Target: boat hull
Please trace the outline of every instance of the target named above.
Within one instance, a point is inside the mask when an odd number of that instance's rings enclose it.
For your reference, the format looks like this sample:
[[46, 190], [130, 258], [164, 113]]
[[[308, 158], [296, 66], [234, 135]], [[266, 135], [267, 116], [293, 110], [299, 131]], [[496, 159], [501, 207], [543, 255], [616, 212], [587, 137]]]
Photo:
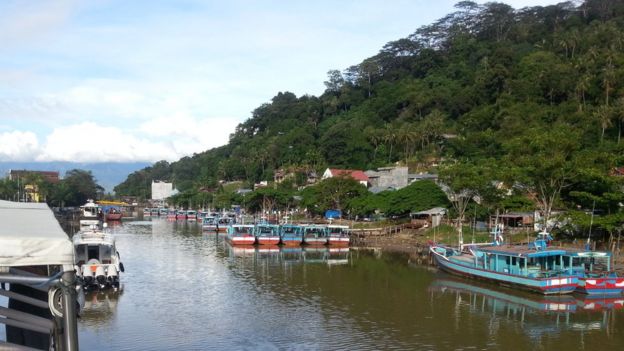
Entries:
[[122, 214], [120, 213], [110, 213], [106, 215], [106, 220], [109, 221], [118, 221], [122, 219]]
[[326, 238], [304, 238], [304, 242], [306, 245], [313, 246], [322, 246], [328, 243]]
[[349, 242], [349, 237], [330, 237], [328, 241], [328, 244], [331, 246], [341, 246], [346, 247], [344, 246], [349, 246], [350, 240]]
[[554, 294], [563, 294], [572, 293], [578, 285], [578, 277], [572, 276], [565, 276], [553, 278], [533, 278], [492, 271], [474, 267], [471, 267], [454, 262], [446, 257], [436, 252], [432, 251], [432, 253], [437, 265], [443, 270], [452, 274], [494, 282], [500, 285], [518, 287], [522, 289], [531, 291], [547, 295]]
[[280, 241], [280, 237], [257, 237], [257, 243], [260, 245], [278, 245]]
[[576, 289], [576, 292], [591, 295], [621, 295], [624, 290], [624, 277], [600, 277], [598, 278], [579, 278], [579, 283]]
[[242, 236], [238, 237], [228, 237], [228, 241], [229, 241], [231, 245], [249, 246], [254, 244], [256, 240], [256, 238], [252, 236]]
[[300, 246], [302, 243], [302, 239], [300, 238], [282, 238], [282, 243], [284, 246], [293, 247]]

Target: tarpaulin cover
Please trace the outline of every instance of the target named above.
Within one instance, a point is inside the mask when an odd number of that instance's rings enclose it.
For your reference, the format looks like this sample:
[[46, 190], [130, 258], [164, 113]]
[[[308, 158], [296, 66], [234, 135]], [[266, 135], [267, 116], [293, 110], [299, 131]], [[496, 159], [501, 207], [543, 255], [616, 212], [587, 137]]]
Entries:
[[50, 208], [44, 203], [20, 203], [0, 200], [0, 266], [60, 265], [69, 268], [73, 267], [74, 261], [73, 245], [54, 216]]

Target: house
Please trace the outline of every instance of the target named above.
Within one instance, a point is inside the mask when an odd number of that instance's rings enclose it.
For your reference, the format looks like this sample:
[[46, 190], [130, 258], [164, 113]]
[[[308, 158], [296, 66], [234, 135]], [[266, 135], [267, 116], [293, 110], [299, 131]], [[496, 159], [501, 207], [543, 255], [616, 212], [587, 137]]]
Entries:
[[327, 168], [323, 174], [322, 179], [327, 179], [335, 177], [350, 177], [366, 187], [368, 187], [369, 182], [369, 178], [364, 172], [360, 170], [356, 170], [338, 169]]
[[24, 200], [30, 202], [38, 202], [45, 201], [45, 199], [40, 192], [39, 185], [32, 181], [34, 177], [38, 177], [45, 182], [53, 184], [59, 183], [60, 179], [59, 172], [53, 171], [43, 171], [21, 170], [9, 170], [9, 180], [21, 182], [21, 185], [23, 190]]
[[16, 181], [16, 180], [28, 178], [30, 176], [35, 175], [40, 176], [45, 181], [54, 184], [59, 183], [60, 179], [59, 172], [55, 171], [43, 171], [21, 170], [9, 170], [9, 180]]
[[527, 230], [532, 230], [535, 222], [534, 213], [532, 212], [510, 212], [504, 214], [494, 215], [490, 216], [489, 227], [493, 228], [497, 225], [502, 225], [504, 229], [515, 231], [520, 229]]
[[390, 188], [395, 189], [400, 189], [407, 186], [409, 178], [408, 175], [408, 167], [383, 167], [376, 170], [369, 170], [365, 172], [369, 178], [369, 182], [372, 189], [382, 189], [386, 190]]
[[612, 170], [612, 176], [623, 177], [624, 177], [624, 167], [617, 167]]

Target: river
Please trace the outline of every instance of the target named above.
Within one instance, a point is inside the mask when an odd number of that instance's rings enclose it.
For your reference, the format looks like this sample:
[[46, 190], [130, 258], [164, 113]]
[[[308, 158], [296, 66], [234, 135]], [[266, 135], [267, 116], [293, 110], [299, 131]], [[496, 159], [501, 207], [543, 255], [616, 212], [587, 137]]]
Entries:
[[203, 233], [198, 224], [154, 219], [145, 221], [127, 222], [111, 229], [117, 234], [117, 246], [127, 271], [121, 276], [122, 286], [118, 292], [90, 293], [79, 326], [80, 347], [84, 350], [197, 350], [216, 349], [239, 350], [394, 350], [500, 349], [509, 350], [547, 349], [574, 350], [580, 349], [621, 350], [624, 346], [624, 310], [621, 305], [624, 298], [592, 301], [571, 296], [549, 298], [451, 277], [429, 266], [409, 265], [404, 257], [345, 250], [310, 249], [239, 249], [230, 247], [221, 235]]

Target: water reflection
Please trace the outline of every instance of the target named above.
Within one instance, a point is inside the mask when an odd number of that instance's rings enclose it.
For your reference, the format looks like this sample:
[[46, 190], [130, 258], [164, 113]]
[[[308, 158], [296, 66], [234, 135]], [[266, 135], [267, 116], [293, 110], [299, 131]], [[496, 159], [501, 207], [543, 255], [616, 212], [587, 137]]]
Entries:
[[85, 296], [85, 305], [81, 315], [81, 323], [87, 326], [101, 326], [111, 320], [116, 312], [119, 301], [123, 293], [124, 286], [122, 283], [118, 289], [108, 289], [88, 292]]
[[456, 307], [467, 306], [471, 313], [486, 316], [489, 320], [489, 325], [498, 327], [502, 321], [508, 322], [523, 329], [530, 338], [538, 339], [555, 334], [560, 334], [570, 330], [585, 332], [603, 330], [608, 331], [613, 330], [614, 318], [614, 312], [624, 307], [624, 297], [591, 297], [584, 295], [559, 295], [549, 296], [520, 292], [510, 289], [501, 289], [477, 282], [462, 280], [440, 273], [438, 277], [429, 285], [429, 291], [441, 295], [451, 295], [455, 300]]
[[349, 248], [311, 247], [285, 247], [266, 245], [268, 246], [233, 246], [226, 242], [225, 245], [225, 256], [231, 258], [246, 258], [256, 262], [270, 263], [276, 265], [301, 264], [315, 264], [338, 265], [349, 263], [350, 252]]

